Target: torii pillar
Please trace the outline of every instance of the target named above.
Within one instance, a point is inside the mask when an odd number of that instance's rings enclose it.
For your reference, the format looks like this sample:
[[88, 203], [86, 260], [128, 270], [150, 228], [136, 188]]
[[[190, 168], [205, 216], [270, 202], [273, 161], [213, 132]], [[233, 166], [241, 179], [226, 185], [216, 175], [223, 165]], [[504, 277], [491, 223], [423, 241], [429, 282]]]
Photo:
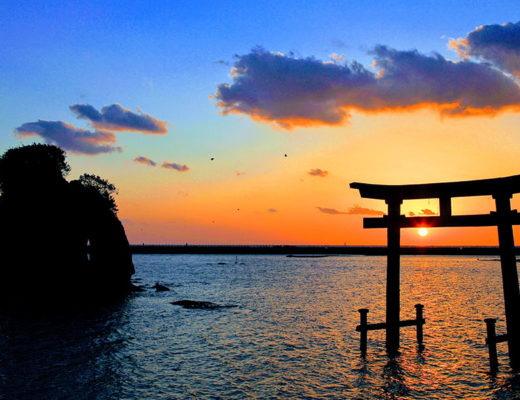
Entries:
[[386, 343], [388, 354], [395, 354], [399, 347], [400, 297], [400, 212], [402, 201], [401, 199], [392, 199], [386, 201], [388, 208], [387, 248], [387, 277], [386, 300]]
[[512, 368], [520, 368], [520, 296], [513, 231], [511, 221], [512, 213], [510, 203], [511, 194], [492, 195], [496, 203], [496, 211], [498, 220], [497, 229], [498, 227], [499, 245], [503, 286], [508, 342], [508, 348]]

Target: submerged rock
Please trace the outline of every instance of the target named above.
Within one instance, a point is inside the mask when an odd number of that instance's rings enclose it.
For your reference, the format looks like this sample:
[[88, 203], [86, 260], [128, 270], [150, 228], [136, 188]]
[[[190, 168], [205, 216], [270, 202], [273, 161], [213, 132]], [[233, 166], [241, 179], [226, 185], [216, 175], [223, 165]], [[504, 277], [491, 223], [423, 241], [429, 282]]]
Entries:
[[157, 283], [152, 287], [155, 288], [157, 292], [165, 291], [169, 291], [171, 290], [167, 287], [159, 283]]
[[130, 291], [133, 292], [143, 292], [146, 290], [143, 287], [143, 285], [136, 285], [132, 283], [131, 284]]
[[235, 305], [220, 305], [215, 303], [202, 301], [185, 300], [182, 300], [178, 301], [172, 302], [169, 304], [178, 305], [188, 309], [210, 309], [227, 308], [238, 307]]

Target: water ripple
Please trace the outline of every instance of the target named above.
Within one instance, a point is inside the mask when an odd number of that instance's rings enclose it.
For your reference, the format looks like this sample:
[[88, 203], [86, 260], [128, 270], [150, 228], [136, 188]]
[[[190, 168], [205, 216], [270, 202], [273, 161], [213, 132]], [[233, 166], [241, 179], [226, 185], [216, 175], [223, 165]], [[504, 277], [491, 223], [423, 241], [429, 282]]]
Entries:
[[[355, 331], [359, 316], [356, 309], [367, 307], [369, 322], [383, 322], [384, 314], [386, 260], [382, 257], [331, 257], [319, 259], [292, 259], [276, 256], [240, 256], [240, 263], [235, 263], [235, 256], [199, 256], [139, 255], [134, 258], [137, 272], [136, 281], [146, 289], [121, 304], [98, 312], [71, 316], [0, 315], [0, 399], [145, 399], [215, 399], [336, 399], [340, 398], [373, 399], [520, 398], [520, 377], [509, 369], [505, 344], [498, 345], [500, 370], [496, 376], [489, 373], [483, 318], [498, 317], [497, 331], [502, 334], [505, 328], [499, 263], [480, 262], [470, 257], [402, 257], [402, 319], [414, 318], [414, 303], [425, 304], [424, 351], [418, 352], [414, 328], [402, 328], [400, 355], [390, 360], [384, 350], [384, 331], [369, 331], [367, 358], [360, 357], [358, 335]], [[236, 304], [240, 307], [212, 310], [191, 310], [173, 306], [171, 302], [182, 298], [221, 304]], [[175, 290], [157, 293], [152, 287], [158, 281]]]

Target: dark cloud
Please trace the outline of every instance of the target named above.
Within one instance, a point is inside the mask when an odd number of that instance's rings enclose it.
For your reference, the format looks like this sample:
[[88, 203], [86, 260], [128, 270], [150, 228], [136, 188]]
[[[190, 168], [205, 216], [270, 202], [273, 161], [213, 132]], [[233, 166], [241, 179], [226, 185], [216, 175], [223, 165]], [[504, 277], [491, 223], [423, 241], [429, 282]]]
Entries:
[[218, 64], [226, 66], [230, 66], [231, 64], [230, 62], [222, 60], [218, 60], [213, 62], [215, 63], [213, 64]]
[[351, 208], [347, 211], [341, 211], [331, 208], [315, 207], [320, 211], [327, 214], [338, 215], [373, 215], [380, 216], [384, 215], [384, 212], [377, 210], [361, 207], [357, 205]]
[[47, 143], [56, 145], [66, 150], [74, 153], [92, 155], [103, 153], [110, 153], [116, 151], [121, 151], [121, 147], [114, 146], [116, 139], [114, 133], [98, 130], [92, 131], [75, 127], [62, 121], [51, 121], [39, 120], [36, 122], [28, 122], [15, 129], [15, 133], [20, 137], [37, 136], [41, 138]]
[[133, 160], [134, 162], [143, 164], [154, 167], [157, 165], [154, 161], [146, 157], [142, 156], [138, 156]]
[[255, 120], [274, 122], [281, 127], [289, 129], [295, 126], [326, 125], [336, 125], [346, 123], [352, 110], [374, 112], [424, 107], [433, 107], [443, 115], [456, 116], [483, 114], [492, 115], [509, 108], [520, 110], [520, 88], [514, 80], [489, 65], [466, 60], [459, 62], [450, 61], [438, 54], [424, 55], [415, 50], [399, 51], [383, 46], [376, 46], [372, 51], [376, 72], [370, 71], [357, 62], [341, 65], [337, 63], [325, 62], [312, 58], [297, 58], [267, 51], [258, 48], [243, 56], [238, 56], [232, 71], [233, 80], [232, 84], [219, 84], [215, 98], [223, 114], [239, 113], [248, 115]]
[[480, 26], [463, 38], [451, 41], [450, 45], [457, 50], [460, 56], [464, 58], [472, 57], [493, 63], [497, 67], [506, 71], [520, 78], [520, 22], [500, 25], [497, 24]]
[[70, 106], [70, 110], [80, 118], [88, 120], [95, 128], [111, 131], [135, 131], [152, 134], [165, 134], [167, 131], [167, 122], [160, 121], [138, 110], [138, 114], [132, 111], [124, 108], [120, 105], [116, 103], [102, 108], [101, 111], [96, 110], [94, 107], [88, 104], [75, 104]]
[[328, 175], [328, 171], [322, 170], [319, 168], [315, 168], [317, 169], [312, 169], [309, 171], [308, 172], [309, 175], [314, 176], [324, 177]]
[[180, 172], [185, 172], [189, 170], [189, 168], [187, 165], [183, 164], [179, 164], [174, 162], [170, 163], [166, 162], [162, 162], [164, 163], [160, 166], [163, 168], [167, 168], [176, 170]]

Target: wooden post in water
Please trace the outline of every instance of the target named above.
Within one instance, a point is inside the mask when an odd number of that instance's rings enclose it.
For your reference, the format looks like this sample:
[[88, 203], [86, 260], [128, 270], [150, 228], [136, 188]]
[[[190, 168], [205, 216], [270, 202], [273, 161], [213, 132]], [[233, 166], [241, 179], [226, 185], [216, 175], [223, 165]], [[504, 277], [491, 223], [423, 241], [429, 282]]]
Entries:
[[501, 194], [499, 195], [492, 195], [496, 203], [496, 211], [498, 219], [498, 232], [504, 296], [508, 345], [509, 354], [511, 366], [516, 369], [520, 368], [520, 298], [518, 277], [513, 233], [511, 217], [512, 215], [510, 203], [511, 194]]
[[365, 308], [357, 310], [360, 314], [360, 347], [361, 355], [365, 357], [367, 350], [367, 326], [368, 324], [367, 319], [367, 315], [369, 311], [369, 310]]
[[498, 364], [496, 344], [496, 331], [495, 327], [496, 319], [492, 318], [488, 318], [484, 320], [486, 324], [487, 333], [487, 337], [486, 342], [488, 346], [490, 366], [490, 368], [494, 373], [498, 368]]
[[387, 251], [387, 280], [386, 303], [386, 345], [388, 354], [391, 356], [395, 355], [399, 347], [399, 332], [400, 310], [400, 209], [402, 200], [398, 198], [396, 199], [388, 199], [386, 202], [388, 206]]
[[417, 340], [419, 347], [420, 350], [422, 350], [424, 346], [423, 345], [423, 310], [424, 306], [421, 304], [417, 304], [414, 306], [416, 310], [417, 332]]

